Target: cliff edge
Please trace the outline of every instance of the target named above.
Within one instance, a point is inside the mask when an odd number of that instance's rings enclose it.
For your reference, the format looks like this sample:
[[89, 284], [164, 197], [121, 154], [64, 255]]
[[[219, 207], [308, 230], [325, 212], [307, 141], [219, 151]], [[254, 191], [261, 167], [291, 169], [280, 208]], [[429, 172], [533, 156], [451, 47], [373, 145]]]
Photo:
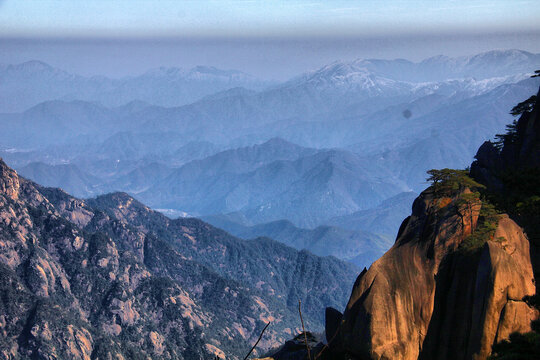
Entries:
[[[411, 216], [403, 222], [393, 247], [358, 277], [337, 332], [339, 341], [330, 344], [332, 352], [344, 354], [349, 358], [370, 359], [485, 359], [490, 355], [493, 345], [507, 339], [513, 332], [524, 333], [531, 331], [531, 322], [539, 317], [539, 313], [530, 300], [536, 293], [535, 271], [538, 267], [538, 240], [540, 145], [539, 93], [513, 108], [512, 112], [521, 115], [496, 142], [486, 142], [480, 148], [469, 173], [443, 169], [433, 176], [434, 184], [415, 200]], [[452, 181], [445, 189], [441, 191], [443, 181]]]

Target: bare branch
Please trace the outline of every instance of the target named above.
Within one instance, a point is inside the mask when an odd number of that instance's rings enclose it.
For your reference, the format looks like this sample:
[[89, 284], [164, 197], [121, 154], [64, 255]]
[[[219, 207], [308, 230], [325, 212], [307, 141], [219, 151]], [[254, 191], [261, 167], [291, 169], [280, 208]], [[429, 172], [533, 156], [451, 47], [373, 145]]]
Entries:
[[258, 340], [256, 342], [245, 357], [244, 360], [247, 360], [250, 355], [256, 347], [260, 341], [265, 331], [270, 324], [272, 322], [268, 322], [264, 328], [263, 329], [259, 336]]
[[315, 356], [314, 360], [317, 360], [323, 353], [326, 349], [329, 349], [329, 346], [337, 336], [340, 330], [340, 327], [338, 326], [334, 334], [330, 340], [326, 343], [321, 351]]
[[310, 350], [308, 345], [307, 336], [304, 325], [304, 323], [301, 310], [301, 300], [299, 300], [299, 307], [298, 305], [300, 318], [301, 320], [302, 328], [304, 335], [305, 346], [306, 346], [308, 356], [308, 360], [311, 360]]

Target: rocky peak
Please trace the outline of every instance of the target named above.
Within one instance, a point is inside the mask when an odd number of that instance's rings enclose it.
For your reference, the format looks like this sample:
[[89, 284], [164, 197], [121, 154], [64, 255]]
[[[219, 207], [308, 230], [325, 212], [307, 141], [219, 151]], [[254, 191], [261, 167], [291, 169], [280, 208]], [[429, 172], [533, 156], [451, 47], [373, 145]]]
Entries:
[[75, 359], [106, 358], [213, 358], [212, 354], [237, 360], [256, 339], [265, 323], [273, 322], [256, 350], [265, 350], [285, 341], [281, 334], [291, 334], [297, 325], [297, 311], [290, 299], [301, 297], [305, 302], [304, 314], [307, 327], [321, 329], [322, 321], [319, 310], [327, 306], [343, 306], [348, 293], [344, 284], [354, 280], [354, 267], [333, 258], [319, 258], [305, 251], [300, 252], [268, 239], [253, 241], [240, 240], [197, 219], [170, 220], [124, 193], [115, 193], [85, 200], [77, 199], [59, 189], [43, 187], [21, 177], [0, 160], [0, 295], [0, 358], [64, 358]]
[[[500, 136], [502, 143], [485, 142], [480, 148], [469, 173], [478, 181], [485, 186], [500, 208], [508, 209], [511, 216], [496, 213], [493, 207], [468, 186], [450, 195], [437, 191], [436, 183], [421, 194], [414, 202], [411, 216], [403, 222], [393, 247], [358, 277], [339, 327], [339, 340], [334, 343], [333, 353], [344, 353], [354, 358], [391, 359], [487, 359], [493, 345], [506, 339], [514, 332], [524, 333], [531, 330], [531, 322], [539, 317], [538, 310], [525, 300], [536, 294], [534, 270], [535, 235], [532, 224], [538, 222], [537, 213], [527, 217], [524, 210], [527, 201], [535, 201], [538, 188], [536, 175], [540, 166], [540, 128], [538, 96], [518, 105], [525, 110], [518, 121], [511, 125], [507, 134]], [[528, 237], [514, 219], [526, 226], [532, 237]], [[524, 202], [512, 208], [512, 203]]]
[[435, 196], [433, 189], [428, 189], [414, 202], [412, 215], [403, 222], [394, 246], [358, 278], [343, 317], [341, 328], [342, 351], [361, 358], [386, 359], [446, 359], [451, 356], [458, 359], [487, 358], [494, 342], [507, 338], [512, 331], [530, 331], [530, 322], [537, 317], [537, 312], [522, 300], [535, 293], [533, 274], [529, 254], [529, 243], [521, 228], [507, 216], [501, 216], [494, 233], [483, 245], [473, 251], [467, 251], [466, 243], [474, 231], [478, 231], [478, 218], [483, 204], [478, 200], [474, 207], [466, 210], [460, 200], [467, 190], [452, 197]]
[[8, 167], [0, 157], [0, 195], [4, 195], [12, 200], [18, 199], [20, 186], [19, 179], [16, 171]]
[[471, 174], [477, 179], [488, 186], [492, 186], [493, 190], [500, 191], [502, 190], [501, 176], [508, 172], [523, 169], [540, 168], [540, 89], [535, 100], [531, 100], [529, 104], [532, 108], [531, 111], [524, 111], [517, 122], [511, 126], [508, 134], [502, 138], [498, 149], [496, 144], [490, 141], [485, 142], [478, 150], [471, 168]]

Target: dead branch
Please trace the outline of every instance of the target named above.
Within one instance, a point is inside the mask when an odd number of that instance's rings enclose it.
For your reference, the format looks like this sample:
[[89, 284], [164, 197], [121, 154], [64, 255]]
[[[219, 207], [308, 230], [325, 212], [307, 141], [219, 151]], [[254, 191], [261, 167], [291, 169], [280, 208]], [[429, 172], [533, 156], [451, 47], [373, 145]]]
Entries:
[[301, 310], [301, 300], [299, 300], [299, 307], [298, 305], [300, 318], [301, 320], [302, 328], [304, 335], [305, 346], [306, 346], [308, 356], [308, 360], [311, 360], [310, 349], [308, 345], [307, 336], [304, 325], [304, 323]]
[[334, 334], [330, 340], [326, 343], [321, 351], [315, 356], [314, 360], [316, 360], [322, 355], [325, 350], [329, 348], [330, 343], [336, 338], [340, 331], [340, 327], [338, 326]]
[[263, 329], [259, 336], [258, 340], [256, 342], [245, 357], [244, 360], [247, 360], [250, 355], [256, 347], [260, 341], [265, 331], [270, 324], [272, 322], [268, 322], [264, 328]]

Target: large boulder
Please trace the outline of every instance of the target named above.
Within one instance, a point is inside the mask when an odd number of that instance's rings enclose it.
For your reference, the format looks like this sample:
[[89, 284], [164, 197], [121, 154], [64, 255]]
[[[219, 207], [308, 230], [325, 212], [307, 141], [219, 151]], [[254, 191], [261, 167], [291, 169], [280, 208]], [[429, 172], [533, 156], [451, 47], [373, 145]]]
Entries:
[[[492, 344], [507, 338], [512, 331], [530, 332], [530, 322], [538, 316], [537, 311], [525, 302], [523, 298], [536, 294], [527, 238], [520, 227], [507, 216], [501, 216], [494, 235], [474, 252], [463, 251], [461, 245], [477, 226], [479, 209], [472, 208], [468, 214], [458, 200], [460, 194], [447, 198], [436, 196], [431, 188], [420, 195], [414, 203], [412, 215], [403, 222], [393, 247], [358, 278], [343, 317], [340, 335], [344, 351], [354, 358], [367, 359], [485, 359], [490, 353]], [[484, 206], [479, 201], [476, 206]]]

